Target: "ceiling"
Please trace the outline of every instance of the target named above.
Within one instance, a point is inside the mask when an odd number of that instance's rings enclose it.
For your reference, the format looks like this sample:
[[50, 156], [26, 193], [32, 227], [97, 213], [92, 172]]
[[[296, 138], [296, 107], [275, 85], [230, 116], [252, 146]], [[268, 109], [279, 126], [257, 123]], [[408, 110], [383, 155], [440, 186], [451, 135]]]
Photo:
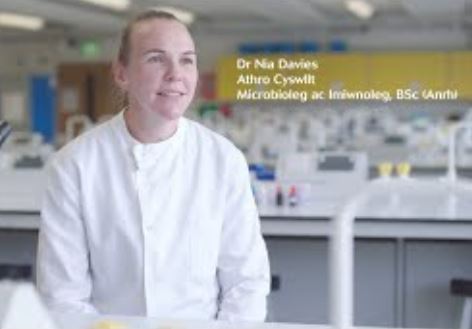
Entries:
[[88, 34], [108, 34], [115, 33], [121, 29], [129, 17], [146, 8], [158, 5], [170, 5], [190, 10], [196, 13], [197, 19], [192, 28], [218, 32], [259, 30], [278, 30], [300, 29], [304, 27], [315, 27], [328, 31], [332, 30], [367, 29], [412, 30], [439, 28], [464, 30], [469, 36], [472, 31], [472, 0], [368, 0], [376, 10], [370, 20], [359, 19], [347, 10], [343, 0], [177, 0], [169, 1], [147, 0], [134, 0], [128, 11], [122, 12], [108, 10], [76, 0], [0, 0], [0, 10], [24, 14], [38, 15], [45, 18], [47, 22], [46, 28], [39, 32], [27, 32], [10, 29], [0, 29], [0, 37], [7, 38], [37, 37], [41, 35], [56, 36]]

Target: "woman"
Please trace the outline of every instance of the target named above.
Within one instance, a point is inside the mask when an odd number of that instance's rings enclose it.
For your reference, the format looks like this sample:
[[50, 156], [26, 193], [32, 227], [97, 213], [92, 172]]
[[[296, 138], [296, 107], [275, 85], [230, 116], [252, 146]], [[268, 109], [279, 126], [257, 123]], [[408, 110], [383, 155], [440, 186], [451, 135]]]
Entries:
[[247, 165], [242, 154], [226, 139], [183, 117], [193, 97], [197, 81], [197, 61], [194, 43], [186, 27], [172, 15], [164, 12], [148, 11], [138, 16], [128, 24], [122, 35], [120, 50], [113, 70], [116, 83], [127, 96], [127, 108], [111, 120], [82, 135], [59, 151], [49, 165], [49, 183], [42, 210], [38, 252], [37, 277], [39, 290], [47, 304], [55, 311], [155, 316], [155, 317], [262, 321], [265, 316], [270, 277], [267, 253], [261, 234], [257, 211], [251, 192]]

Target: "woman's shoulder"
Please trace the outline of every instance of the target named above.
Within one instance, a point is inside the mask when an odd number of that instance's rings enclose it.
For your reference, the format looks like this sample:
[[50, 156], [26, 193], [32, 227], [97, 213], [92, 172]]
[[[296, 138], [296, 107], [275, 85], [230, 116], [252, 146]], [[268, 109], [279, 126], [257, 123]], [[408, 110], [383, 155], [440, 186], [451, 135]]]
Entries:
[[198, 154], [198, 159], [205, 159], [205, 163], [208, 165], [212, 164], [217, 171], [222, 170], [226, 172], [233, 172], [233, 174], [241, 170], [246, 170], [247, 166], [246, 158], [240, 149], [239, 149], [226, 137], [205, 127], [201, 124], [187, 119], [188, 131], [187, 137], [188, 143], [188, 149], [193, 155]]
[[96, 126], [84, 132], [61, 147], [55, 154], [53, 158], [54, 162], [63, 162], [69, 160], [79, 161], [80, 160], [90, 160], [90, 158], [100, 153], [99, 149], [105, 144], [109, 144], [113, 142], [112, 134], [113, 135], [114, 118], [111, 119]]
[[237, 155], [242, 152], [226, 137], [210, 129], [195, 121], [189, 119], [185, 119], [187, 127], [189, 140], [193, 141], [194, 143], [198, 144], [197, 147], [208, 149], [208, 148], [212, 148], [216, 151], [222, 152], [227, 155], [239, 156]]

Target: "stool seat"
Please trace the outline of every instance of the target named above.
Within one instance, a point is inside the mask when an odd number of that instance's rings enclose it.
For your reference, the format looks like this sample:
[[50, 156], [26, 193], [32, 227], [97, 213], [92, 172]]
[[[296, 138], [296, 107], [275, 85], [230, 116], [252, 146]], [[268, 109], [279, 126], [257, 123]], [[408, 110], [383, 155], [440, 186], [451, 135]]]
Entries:
[[472, 279], [453, 278], [450, 282], [450, 290], [451, 294], [458, 296], [464, 297], [463, 309], [462, 310], [461, 320], [459, 328], [462, 329], [470, 329], [471, 322], [472, 308]]
[[472, 296], [472, 279], [453, 278], [450, 283], [450, 290], [451, 294], [461, 296]]

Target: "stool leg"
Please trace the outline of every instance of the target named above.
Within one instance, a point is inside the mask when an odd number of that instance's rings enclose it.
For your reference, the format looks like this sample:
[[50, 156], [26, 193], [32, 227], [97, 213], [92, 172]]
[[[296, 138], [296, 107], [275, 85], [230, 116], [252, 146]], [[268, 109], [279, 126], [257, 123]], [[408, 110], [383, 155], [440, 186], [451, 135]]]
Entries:
[[466, 297], [464, 301], [464, 302], [461, 321], [460, 325], [460, 329], [470, 329], [471, 320], [472, 312], [472, 298], [470, 297]]

